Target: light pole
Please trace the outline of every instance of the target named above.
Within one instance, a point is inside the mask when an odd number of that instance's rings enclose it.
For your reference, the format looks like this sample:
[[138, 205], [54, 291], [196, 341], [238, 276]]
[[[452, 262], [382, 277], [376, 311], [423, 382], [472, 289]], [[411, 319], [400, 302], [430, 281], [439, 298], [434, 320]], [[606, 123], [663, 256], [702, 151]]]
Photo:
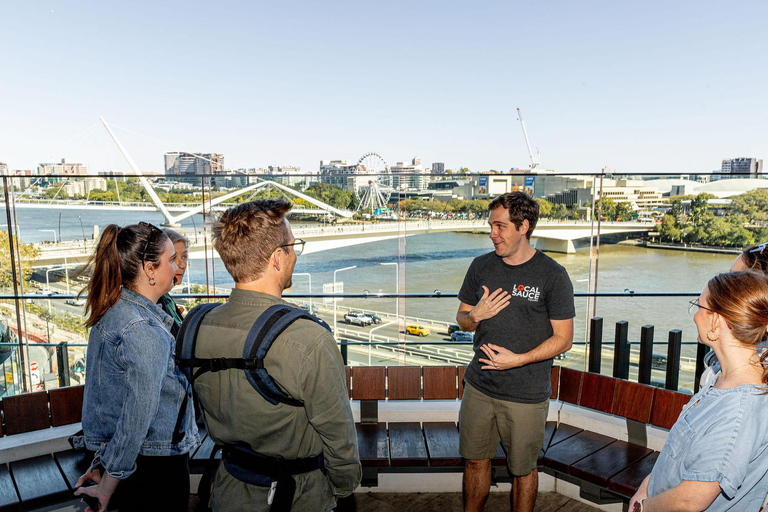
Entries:
[[[297, 276], [307, 276], [309, 281], [309, 294], [311, 295], [312, 291], [311, 280], [311, 274], [309, 273], [295, 273], [292, 275]], [[309, 311], [311, 315], [312, 313], [312, 299], [313, 298], [309, 297]]]
[[37, 231], [44, 232], [52, 232], [54, 235], [54, 243], [57, 243], [58, 241], [57, 234], [55, 229], [40, 229]]
[[370, 367], [372, 363], [371, 361], [372, 339], [372, 335], [375, 330], [392, 325], [393, 323], [397, 323], [397, 318], [395, 320], [375, 327], [370, 330], [369, 333], [368, 356], [368, 364]]
[[[399, 295], [399, 270], [397, 262], [387, 262], [383, 263], [380, 263], [380, 265], [385, 266], [392, 265], [390, 266], [395, 266], [396, 276], [395, 283], [396, 281], [396, 294]], [[399, 333], [399, 296], [395, 298], [396, 304], [396, 308], [395, 312], [396, 320], [398, 323], [398, 335]]]
[[[351, 266], [335, 270], [333, 276], [333, 291], [336, 295], [336, 282], [337, 274], [340, 272], [357, 268], [357, 266]], [[334, 336], [336, 335], [337, 327], [337, 299], [338, 298], [334, 297], [334, 321], [333, 328]]]
[[82, 232], [84, 248], [86, 247], [86, 238], [84, 230], [84, 228], [81, 217], [82, 216], [78, 215], [78, 219], [80, 223], [81, 227], [81, 232]]

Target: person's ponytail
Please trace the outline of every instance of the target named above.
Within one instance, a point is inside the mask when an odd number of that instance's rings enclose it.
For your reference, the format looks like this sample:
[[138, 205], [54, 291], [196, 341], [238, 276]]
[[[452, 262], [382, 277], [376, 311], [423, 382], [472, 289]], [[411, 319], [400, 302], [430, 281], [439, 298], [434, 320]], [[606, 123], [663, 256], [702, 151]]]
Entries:
[[91, 327], [96, 324], [103, 315], [120, 299], [122, 284], [122, 277], [120, 255], [118, 248], [118, 238], [122, 230], [119, 226], [112, 224], [106, 227], [99, 240], [96, 251], [89, 261], [89, 265], [92, 269], [92, 278], [84, 290], [87, 294], [85, 310], [87, 315], [86, 326]]

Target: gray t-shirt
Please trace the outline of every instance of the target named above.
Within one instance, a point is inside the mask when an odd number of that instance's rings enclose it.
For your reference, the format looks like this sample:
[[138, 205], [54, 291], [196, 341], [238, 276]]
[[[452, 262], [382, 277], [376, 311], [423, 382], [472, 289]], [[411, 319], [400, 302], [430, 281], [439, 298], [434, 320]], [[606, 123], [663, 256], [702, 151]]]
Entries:
[[478, 257], [470, 265], [458, 297], [461, 302], [473, 306], [477, 304], [483, 295], [482, 285], [486, 286], [491, 293], [500, 287], [512, 295], [510, 305], [493, 317], [480, 322], [474, 338], [475, 355], [466, 372], [465, 380], [490, 397], [521, 403], [539, 403], [547, 400], [551, 393], [550, 375], [552, 364], [552, 359], [526, 365], [522, 367], [500, 371], [482, 370], [478, 359], [485, 356], [479, 347], [485, 343], [493, 343], [517, 353], [529, 352], [554, 334], [550, 320], [565, 320], [575, 317], [573, 286], [565, 269], [551, 258], [538, 250], [531, 259], [520, 265], [509, 265], [493, 252]]

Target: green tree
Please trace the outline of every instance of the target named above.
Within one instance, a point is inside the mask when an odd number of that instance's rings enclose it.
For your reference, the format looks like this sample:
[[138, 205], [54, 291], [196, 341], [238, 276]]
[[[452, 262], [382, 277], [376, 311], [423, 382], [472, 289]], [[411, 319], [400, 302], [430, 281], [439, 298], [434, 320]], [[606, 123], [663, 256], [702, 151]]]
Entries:
[[[0, 230], [0, 288], [10, 290], [13, 286], [13, 271], [11, 263], [11, 255], [9, 245], [9, 238], [7, 230]], [[28, 283], [32, 273], [32, 262], [39, 256], [39, 251], [33, 245], [20, 243], [19, 245], [20, 255], [16, 254], [17, 258], [21, 260], [21, 270], [24, 283]]]
[[551, 214], [552, 218], [558, 219], [562, 219], [568, 216], [568, 208], [563, 204], [553, 204], [552, 207]]
[[547, 200], [543, 199], [534, 198], [539, 204], [539, 217], [551, 217], [553, 204]]
[[678, 225], [676, 217], [671, 214], [665, 214], [659, 227], [659, 232], [662, 240], [666, 239], [673, 242], [681, 242], [681, 230]]
[[616, 204], [615, 209], [614, 216], [615, 214], [615, 220], [621, 219], [625, 221], [629, 220], [632, 214], [632, 209], [630, 204], [626, 202], [620, 202]]
[[731, 205], [731, 209], [734, 214], [746, 216], [750, 222], [768, 221], [768, 190], [764, 189], [757, 189], [734, 197]]
[[690, 222], [694, 228], [702, 227], [708, 219], [714, 216], [708, 209], [708, 199], [704, 194], [700, 194], [691, 200]]

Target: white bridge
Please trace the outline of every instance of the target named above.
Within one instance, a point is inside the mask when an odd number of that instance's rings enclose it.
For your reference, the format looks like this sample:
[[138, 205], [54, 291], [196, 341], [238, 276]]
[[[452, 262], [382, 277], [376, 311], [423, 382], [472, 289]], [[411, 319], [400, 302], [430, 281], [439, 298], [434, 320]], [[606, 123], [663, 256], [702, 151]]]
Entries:
[[[409, 236], [441, 232], [473, 232], [487, 234], [489, 230], [487, 220], [416, 220], [353, 224], [347, 223], [302, 228], [300, 223], [293, 223], [294, 236], [308, 241], [303, 254], [312, 253]], [[589, 244], [590, 237], [595, 236], [590, 222], [573, 222], [567, 223], [542, 220], [537, 226], [531, 241], [534, 246], [545, 251], [565, 253], [574, 253], [578, 248]], [[40, 255], [33, 264], [35, 268], [85, 263], [94, 249], [94, 242], [89, 240], [85, 244], [81, 241], [38, 244]], [[605, 243], [605, 236], [612, 242], [624, 239], [627, 235], [647, 232], [655, 228], [646, 224], [627, 222], [603, 222], [600, 229], [601, 243]], [[190, 247], [190, 259], [200, 259], [216, 256], [209, 239], [201, 231], [196, 239], [195, 234], [185, 233], [194, 242]]]

